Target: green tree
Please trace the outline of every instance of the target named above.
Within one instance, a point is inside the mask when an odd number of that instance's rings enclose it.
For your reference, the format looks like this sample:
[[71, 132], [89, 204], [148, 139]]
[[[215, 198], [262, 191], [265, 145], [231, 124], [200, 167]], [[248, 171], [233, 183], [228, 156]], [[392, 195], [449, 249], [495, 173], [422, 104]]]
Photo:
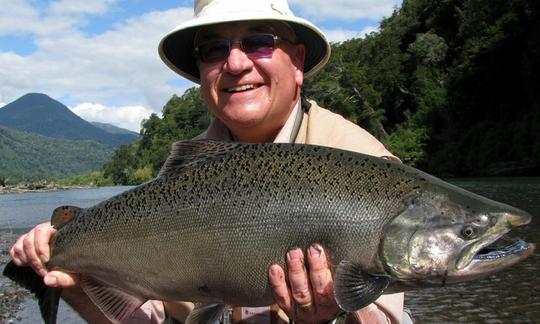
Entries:
[[181, 97], [174, 95], [164, 106], [161, 119], [157, 114], [153, 114], [142, 123], [141, 136], [138, 141], [130, 145], [119, 148], [115, 153], [113, 157], [104, 167], [104, 174], [112, 179], [117, 184], [138, 184], [155, 177], [169, 154], [172, 145], [175, 141], [192, 138], [204, 131], [207, 127], [211, 120], [210, 114], [200, 96], [200, 90], [196, 88], [190, 88]]
[[382, 140], [399, 156], [408, 163], [438, 174], [451, 175], [483, 175], [495, 173], [499, 164], [532, 165], [532, 172], [538, 172], [540, 161], [538, 150], [540, 138], [537, 108], [539, 104], [540, 83], [539, 79], [540, 37], [539, 1], [530, 0], [405, 0], [400, 8], [381, 22], [379, 31], [370, 34], [363, 38], [332, 45], [333, 56], [322, 72], [306, 82], [304, 93], [362, 126]]
[[103, 170], [104, 176], [110, 178], [115, 184], [120, 185], [125, 185], [132, 184], [129, 180], [132, 172], [136, 169], [138, 161], [135, 159], [136, 153], [137, 144], [132, 144], [130, 145], [124, 145], [115, 151], [111, 160], [105, 164]]

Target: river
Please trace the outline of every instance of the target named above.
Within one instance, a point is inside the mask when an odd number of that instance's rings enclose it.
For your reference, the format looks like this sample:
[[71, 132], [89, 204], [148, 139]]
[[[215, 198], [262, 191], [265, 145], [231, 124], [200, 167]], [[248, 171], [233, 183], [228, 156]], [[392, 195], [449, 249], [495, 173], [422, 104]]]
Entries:
[[126, 190], [131, 187], [115, 186], [117, 187], [108, 187], [54, 191], [50, 192], [34, 192], [7, 194], [0, 195], [0, 230], [5, 229], [27, 229], [39, 223], [49, 221], [53, 210], [60, 205], [73, 205], [81, 207], [89, 207], [101, 201]]
[[[540, 315], [540, 256], [537, 251], [534, 255], [512, 269], [477, 281], [438, 288], [423, 289], [406, 293], [406, 304], [411, 310], [416, 323], [540, 323]], [[108, 187], [96, 189], [83, 189], [41, 193], [29, 193], [0, 195], [0, 231], [23, 231], [35, 224], [49, 220], [51, 212], [55, 207], [65, 204], [87, 207], [127, 189], [127, 187]], [[453, 179], [451, 182], [469, 190], [499, 201], [524, 209], [533, 215], [533, 221], [529, 226], [515, 231], [512, 237], [520, 237], [529, 242], [540, 244], [540, 222], [536, 221], [540, 215], [540, 178], [491, 178], [487, 179]], [[36, 302], [29, 300], [20, 314], [21, 323], [32, 323], [39, 319]], [[81, 320], [70, 313], [67, 307], [63, 307], [59, 316], [59, 323], [77, 323]]]

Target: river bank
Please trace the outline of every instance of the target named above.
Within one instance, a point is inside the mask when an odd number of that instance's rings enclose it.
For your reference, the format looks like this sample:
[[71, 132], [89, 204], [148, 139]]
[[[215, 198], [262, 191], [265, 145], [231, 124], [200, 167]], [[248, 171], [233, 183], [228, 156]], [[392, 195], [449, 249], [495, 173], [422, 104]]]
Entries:
[[96, 188], [96, 186], [89, 186], [91, 185], [83, 186], [84, 185], [78, 186], [64, 186], [53, 183], [43, 183], [45, 184], [37, 183], [31, 183], [27, 184], [9, 185], [4, 187], [0, 186], [0, 195], [5, 194], [23, 193], [30, 192], [46, 192], [66, 190], [75, 189], [81, 189]]
[[[22, 308], [22, 304], [30, 297], [30, 293], [27, 290], [20, 287], [10, 280], [3, 276], [0, 276], [0, 323], [12, 323], [21, 320], [20, 316], [18, 313]], [[7, 231], [2, 231], [0, 234], [0, 268], [3, 272], [4, 267], [11, 259], [8, 251], [20, 234]]]

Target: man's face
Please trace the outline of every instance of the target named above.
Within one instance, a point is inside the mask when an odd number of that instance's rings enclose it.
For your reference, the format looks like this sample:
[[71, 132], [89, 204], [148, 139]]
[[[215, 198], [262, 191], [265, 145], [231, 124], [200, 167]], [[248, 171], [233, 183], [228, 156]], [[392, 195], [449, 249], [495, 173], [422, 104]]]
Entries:
[[[262, 58], [247, 54], [242, 49], [238, 43], [232, 46], [228, 57], [216, 62], [203, 62], [198, 60], [201, 82], [201, 89], [203, 97], [212, 113], [228, 127], [238, 140], [258, 142], [265, 141], [272, 141], [286, 121], [299, 96], [299, 88], [303, 82], [304, 46], [300, 44], [294, 44], [284, 41], [278, 40], [271, 56]], [[288, 26], [280, 23], [243, 22], [222, 24], [202, 29], [198, 34], [195, 42], [195, 46], [209, 40], [220, 38], [227, 39], [235, 42], [254, 34], [269, 33], [288, 40], [293, 40], [294, 36]]]

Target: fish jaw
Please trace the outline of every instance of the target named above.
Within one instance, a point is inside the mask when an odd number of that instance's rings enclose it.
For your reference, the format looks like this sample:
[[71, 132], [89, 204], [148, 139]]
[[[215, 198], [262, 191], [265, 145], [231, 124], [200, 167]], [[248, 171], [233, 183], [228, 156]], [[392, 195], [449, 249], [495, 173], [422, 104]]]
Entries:
[[530, 214], [522, 211], [518, 211], [513, 213], [496, 213], [491, 215], [492, 219], [497, 219], [497, 221], [484, 237], [465, 248], [459, 257], [456, 263], [456, 274], [451, 281], [456, 282], [466, 281], [487, 275], [508, 268], [532, 255], [535, 249], [535, 245], [522, 240], [518, 240], [508, 245], [497, 247], [494, 246], [496, 242], [502, 241], [502, 238], [515, 227], [524, 226], [530, 223], [532, 218]]
[[448, 282], [462, 282], [484, 277], [487, 275], [492, 274], [511, 267], [525, 259], [534, 253], [535, 245], [522, 240], [518, 240], [512, 244], [506, 246], [502, 248], [494, 249], [487, 253], [482, 253], [476, 254], [468, 264], [463, 268], [459, 270], [459, 275], [449, 279]]

